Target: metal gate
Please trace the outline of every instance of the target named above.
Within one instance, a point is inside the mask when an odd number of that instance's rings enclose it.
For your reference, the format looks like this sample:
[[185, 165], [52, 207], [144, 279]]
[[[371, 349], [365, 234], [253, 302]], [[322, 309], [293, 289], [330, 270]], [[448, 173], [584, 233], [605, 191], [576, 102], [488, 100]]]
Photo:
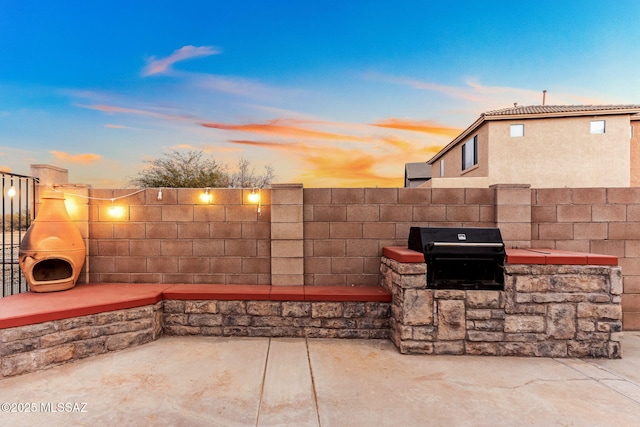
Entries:
[[20, 243], [24, 234], [34, 218], [36, 195], [36, 186], [38, 178], [5, 172], [0, 172], [1, 180], [2, 202], [2, 297], [28, 291], [28, 286], [18, 264], [18, 252]]

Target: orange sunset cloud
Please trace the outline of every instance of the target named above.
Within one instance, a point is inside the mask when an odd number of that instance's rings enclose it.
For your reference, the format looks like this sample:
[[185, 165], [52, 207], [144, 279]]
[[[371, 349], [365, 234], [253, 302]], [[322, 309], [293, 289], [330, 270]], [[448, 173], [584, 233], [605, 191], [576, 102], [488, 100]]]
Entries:
[[75, 155], [64, 152], [58, 151], [49, 151], [56, 159], [73, 163], [80, 164], [87, 164], [95, 162], [103, 158], [100, 155], [91, 153], [77, 154]]
[[201, 124], [203, 127], [225, 130], [239, 131], [270, 135], [288, 138], [310, 138], [331, 140], [352, 141], [363, 141], [367, 139], [350, 135], [316, 131], [294, 126], [281, 124], [284, 121], [278, 120], [274, 120], [269, 122], [261, 124], [231, 125], [219, 123], [207, 122]]
[[[395, 138], [385, 138], [380, 148], [374, 152], [357, 149], [333, 146], [326, 149], [319, 149], [303, 142], [284, 143], [280, 142], [240, 140], [229, 141], [236, 144], [279, 150], [295, 157], [297, 162], [305, 164], [305, 172], [299, 177], [313, 186], [342, 186], [395, 187], [403, 185], [402, 170], [406, 162], [425, 160], [440, 150], [441, 146], [427, 146], [408, 142]], [[382, 173], [383, 169], [394, 171], [389, 173]]]
[[[405, 163], [427, 160], [441, 149], [443, 142], [459, 134], [459, 129], [443, 126], [430, 121], [414, 121], [391, 118], [379, 121], [372, 126], [394, 130], [404, 130], [428, 134], [442, 142], [438, 144], [425, 142], [424, 137], [406, 138], [391, 134], [355, 136], [339, 132], [327, 132], [310, 129], [304, 125], [325, 126], [357, 130], [360, 135], [373, 129], [370, 125], [358, 125], [324, 122], [309, 120], [283, 119], [265, 122], [239, 125], [210, 122], [201, 123], [201, 126], [208, 128], [265, 135], [266, 139], [234, 139], [227, 141], [234, 144], [279, 151], [293, 159], [292, 164], [298, 165], [298, 178], [311, 186], [343, 186], [395, 187], [403, 185], [403, 172]], [[318, 141], [323, 141], [320, 146]]]
[[331, 150], [309, 152], [300, 159], [309, 165], [308, 170], [304, 175], [311, 177], [317, 183], [334, 186], [365, 186], [394, 187], [402, 185], [402, 178], [400, 174], [393, 176], [387, 176], [375, 171], [376, 167], [381, 164], [381, 156], [375, 155], [358, 150], [350, 150], [335, 148]]
[[396, 129], [420, 132], [445, 136], [452, 138], [456, 137], [461, 131], [461, 129], [446, 127], [434, 124], [433, 122], [427, 121], [418, 121], [406, 120], [394, 118], [390, 118], [373, 124], [373, 126]]

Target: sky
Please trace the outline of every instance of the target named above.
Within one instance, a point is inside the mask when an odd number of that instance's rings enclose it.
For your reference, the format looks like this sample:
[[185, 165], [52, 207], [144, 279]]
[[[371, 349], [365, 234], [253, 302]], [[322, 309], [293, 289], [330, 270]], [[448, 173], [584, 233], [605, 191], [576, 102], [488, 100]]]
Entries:
[[48, 164], [68, 169], [70, 183], [89, 184], [96, 188], [122, 188], [151, 161], [173, 151], [202, 151], [230, 169], [242, 158], [249, 160], [258, 174], [271, 165], [279, 183], [303, 183], [305, 187], [403, 187], [404, 163], [426, 161], [486, 111], [518, 105], [542, 104], [542, 90], [547, 90], [546, 105], [640, 103], [640, 0], [441, 1], [281, 0], [230, 1], [98, 0], [0, 0], [0, 169], [28, 176], [30, 164]]

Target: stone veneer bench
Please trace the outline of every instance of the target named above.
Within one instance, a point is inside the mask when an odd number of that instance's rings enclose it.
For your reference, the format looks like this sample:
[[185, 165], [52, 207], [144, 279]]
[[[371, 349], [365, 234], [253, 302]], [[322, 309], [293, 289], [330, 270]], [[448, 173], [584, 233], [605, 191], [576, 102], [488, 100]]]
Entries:
[[381, 287], [233, 285], [185, 284], [181, 285], [153, 284], [90, 284], [77, 286], [67, 291], [48, 293], [24, 293], [0, 299], [0, 378], [36, 371], [93, 355], [126, 348], [155, 340], [164, 335], [257, 336], [298, 337], [388, 338], [391, 294]]
[[428, 354], [454, 354], [558, 357], [594, 357], [619, 358], [622, 354], [622, 310], [621, 306], [622, 276], [617, 257], [589, 253], [544, 249], [506, 249], [504, 290], [465, 290], [431, 289], [426, 286], [426, 267], [423, 254], [404, 247], [384, 247], [381, 270], [383, 286], [393, 293], [390, 337], [401, 353]]

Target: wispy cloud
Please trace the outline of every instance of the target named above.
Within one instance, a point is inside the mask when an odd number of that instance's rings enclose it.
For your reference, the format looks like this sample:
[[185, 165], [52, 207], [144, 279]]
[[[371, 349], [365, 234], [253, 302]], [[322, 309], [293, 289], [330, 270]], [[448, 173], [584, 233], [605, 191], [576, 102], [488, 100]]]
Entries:
[[142, 109], [116, 106], [112, 105], [102, 104], [87, 105], [81, 104], [76, 104], [77, 107], [87, 109], [105, 112], [105, 113], [128, 114], [132, 115], [147, 116], [167, 120], [178, 120], [182, 121], [187, 120], [193, 120], [193, 118], [185, 115], [179, 115]]
[[291, 93], [291, 90], [277, 89], [266, 85], [258, 81], [246, 78], [234, 76], [224, 76], [212, 74], [183, 73], [183, 77], [188, 78], [193, 85], [201, 90], [219, 92], [246, 97], [264, 99], [269, 100], [276, 96], [281, 97], [286, 93]]
[[66, 152], [52, 150], [50, 153], [58, 160], [64, 161], [76, 164], [90, 164], [102, 159], [102, 156], [93, 153], [75, 154], [66, 153]]
[[143, 76], [149, 76], [159, 74], [167, 74], [172, 72], [172, 65], [178, 62], [193, 58], [220, 54], [222, 50], [211, 46], [201, 46], [199, 47], [188, 45], [177, 50], [167, 57], [157, 59], [155, 56], [150, 58], [147, 65], [142, 72]]
[[[542, 89], [533, 89], [504, 86], [490, 86], [484, 85], [474, 78], [467, 78], [459, 85], [445, 85], [404, 76], [397, 76], [374, 72], [365, 73], [365, 78], [411, 87], [415, 89], [436, 92], [455, 100], [461, 100], [474, 105], [477, 111], [486, 111], [491, 109], [512, 106], [514, 102], [523, 105], [540, 105], [542, 100]], [[564, 91], [549, 92], [547, 96], [547, 104], [589, 104], [606, 103], [606, 100], [577, 95]]]
[[460, 133], [461, 129], [448, 127], [437, 124], [431, 121], [419, 121], [392, 118], [379, 121], [373, 124], [373, 126], [395, 129], [412, 131], [445, 136], [453, 138]]
[[226, 130], [264, 134], [272, 136], [288, 138], [317, 139], [347, 141], [363, 141], [368, 139], [352, 135], [318, 131], [296, 126], [292, 126], [281, 120], [274, 120], [266, 123], [262, 123], [238, 125], [234, 125], [221, 123], [207, 122], [201, 124], [203, 127]]

